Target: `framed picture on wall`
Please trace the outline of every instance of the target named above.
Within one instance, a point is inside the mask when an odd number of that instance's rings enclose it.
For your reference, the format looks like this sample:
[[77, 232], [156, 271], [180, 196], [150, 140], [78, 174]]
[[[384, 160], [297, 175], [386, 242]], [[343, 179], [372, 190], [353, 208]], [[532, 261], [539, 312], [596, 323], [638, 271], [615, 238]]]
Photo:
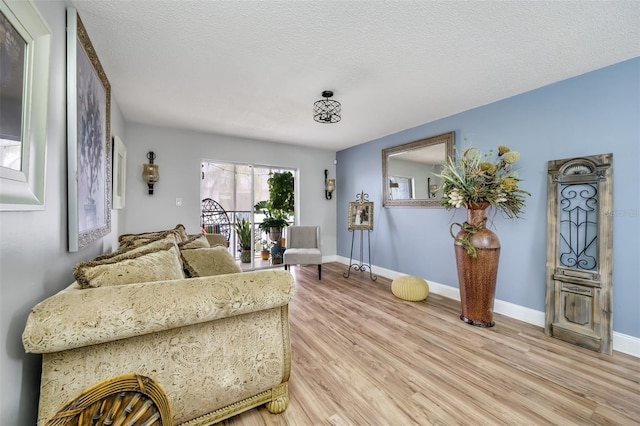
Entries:
[[110, 125], [110, 85], [87, 33], [75, 9], [67, 7], [67, 143], [68, 165], [68, 211], [69, 251], [77, 251], [110, 232], [111, 222], [111, 148]]
[[123, 142], [118, 136], [113, 136], [113, 160], [112, 187], [113, 195], [112, 193], [113, 209], [123, 209], [125, 206], [126, 180], [126, 148]]
[[373, 202], [349, 202], [348, 213], [348, 229], [353, 230], [373, 230], [373, 221], [374, 215]]

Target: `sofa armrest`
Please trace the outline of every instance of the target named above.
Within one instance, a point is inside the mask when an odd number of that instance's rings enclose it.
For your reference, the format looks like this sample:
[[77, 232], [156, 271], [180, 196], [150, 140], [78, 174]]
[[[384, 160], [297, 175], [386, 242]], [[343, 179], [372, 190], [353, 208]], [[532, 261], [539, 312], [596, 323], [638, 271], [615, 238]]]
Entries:
[[268, 270], [195, 278], [84, 289], [72, 285], [35, 306], [30, 314], [22, 337], [25, 350], [31, 353], [50, 353], [97, 344], [214, 320], [287, 305], [295, 293], [295, 283], [290, 273], [280, 270]]

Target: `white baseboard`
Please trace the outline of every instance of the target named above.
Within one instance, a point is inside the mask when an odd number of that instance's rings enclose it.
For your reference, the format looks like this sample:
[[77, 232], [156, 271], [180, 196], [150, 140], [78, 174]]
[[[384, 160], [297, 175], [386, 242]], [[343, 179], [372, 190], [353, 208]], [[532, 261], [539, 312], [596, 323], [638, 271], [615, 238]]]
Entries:
[[[545, 328], [545, 313], [537, 310], [496, 299], [494, 303], [494, 312], [537, 326]], [[613, 331], [613, 350], [621, 352], [636, 357], [640, 358], [640, 338]], [[424, 277], [429, 282], [429, 291], [441, 296], [460, 301], [459, 288], [435, 282]], [[406, 274], [372, 265], [372, 273], [375, 275], [380, 275], [392, 280]], [[349, 259], [341, 256], [328, 256], [323, 258], [323, 262], [336, 262], [349, 265]]]

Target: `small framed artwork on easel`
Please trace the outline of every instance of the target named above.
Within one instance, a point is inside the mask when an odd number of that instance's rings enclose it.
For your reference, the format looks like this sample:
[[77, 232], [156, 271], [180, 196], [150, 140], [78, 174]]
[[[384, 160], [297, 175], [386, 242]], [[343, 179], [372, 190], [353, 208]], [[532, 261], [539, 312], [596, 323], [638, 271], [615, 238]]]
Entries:
[[373, 202], [349, 202], [348, 215], [348, 229], [353, 230], [373, 230], [373, 223], [374, 213]]

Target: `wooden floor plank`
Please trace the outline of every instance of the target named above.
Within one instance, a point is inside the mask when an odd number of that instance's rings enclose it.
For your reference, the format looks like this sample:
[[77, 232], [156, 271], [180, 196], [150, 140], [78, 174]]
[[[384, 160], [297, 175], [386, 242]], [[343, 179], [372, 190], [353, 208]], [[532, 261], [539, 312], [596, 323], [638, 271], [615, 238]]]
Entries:
[[336, 263], [323, 264], [323, 279], [318, 281], [316, 266], [294, 266], [291, 270], [296, 279], [296, 295], [290, 306], [292, 353], [292, 372], [289, 386], [290, 400], [288, 409], [280, 415], [271, 415], [263, 406], [226, 420], [222, 424], [251, 426], [326, 425], [343, 426], [360, 425], [640, 425], [640, 359], [617, 352], [610, 356], [597, 353], [545, 336], [542, 328], [495, 314], [496, 327], [486, 329], [470, 326], [460, 320], [459, 302], [432, 293], [424, 302], [407, 302], [394, 297], [390, 291], [391, 281], [381, 276], [373, 283], [368, 273], [352, 272], [349, 278], [343, 278], [348, 266]]

